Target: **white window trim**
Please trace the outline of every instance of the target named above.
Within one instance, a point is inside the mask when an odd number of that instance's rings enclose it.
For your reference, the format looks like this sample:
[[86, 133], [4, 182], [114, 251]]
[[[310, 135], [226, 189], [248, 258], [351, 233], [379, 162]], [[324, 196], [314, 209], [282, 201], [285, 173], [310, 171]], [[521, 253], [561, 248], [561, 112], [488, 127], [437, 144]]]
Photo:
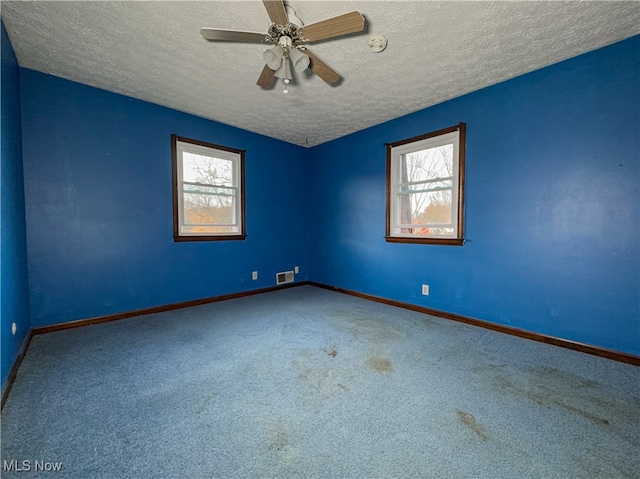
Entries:
[[[172, 134], [172, 153], [174, 184], [174, 241], [194, 241], [228, 239], [242, 239], [246, 238], [245, 229], [244, 198], [244, 151], [207, 143], [178, 136]], [[202, 186], [222, 188], [228, 190], [233, 190], [234, 201], [233, 222], [229, 224], [215, 223], [190, 224], [187, 226], [232, 226], [237, 228], [237, 232], [225, 232], [221, 233], [205, 232], [185, 232], [184, 209], [184, 184], [191, 184], [196, 185], [200, 183], [185, 182], [183, 176], [183, 163], [184, 153], [188, 153], [227, 160], [232, 162], [232, 186], [209, 184], [202, 184]]]
[[[387, 214], [385, 239], [389, 242], [404, 242], [462, 245], [463, 241], [463, 207], [465, 131], [465, 123], [387, 145]], [[454, 229], [451, 234], [418, 235], [413, 233], [403, 233], [401, 229], [417, 228], [416, 224], [406, 224], [401, 222], [402, 208], [401, 196], [411, 196], [400, 192], [401, 188], [414, 185], [424, 185], [427, 190], [429, 183], [441, 182], [451, 180], [451, 187], [438, 187], [433, 190], [452, 190], [451, 223], [428, 225], [432, 227], [445, 227]], [[449, 144], [453, 144], [453, 176], [414, 182], [401, 182], [402, 174], [402, 156], [414, 152], [441, 146]]]

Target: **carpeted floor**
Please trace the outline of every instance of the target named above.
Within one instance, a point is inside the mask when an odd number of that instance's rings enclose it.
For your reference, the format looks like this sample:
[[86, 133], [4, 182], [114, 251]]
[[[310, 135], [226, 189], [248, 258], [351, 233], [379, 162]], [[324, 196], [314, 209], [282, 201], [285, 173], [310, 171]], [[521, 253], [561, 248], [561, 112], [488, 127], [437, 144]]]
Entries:
[[[122, 478], [328, 478], [640, 478], [640, 368], [303, 285], [281, 291], [148, 316], [34, 336], [2, 413], [2, 477]], [[61, 462], [60, 472], [34, 470], [54, 467]], [[16, 466], [30, 471], [6, 471]]]

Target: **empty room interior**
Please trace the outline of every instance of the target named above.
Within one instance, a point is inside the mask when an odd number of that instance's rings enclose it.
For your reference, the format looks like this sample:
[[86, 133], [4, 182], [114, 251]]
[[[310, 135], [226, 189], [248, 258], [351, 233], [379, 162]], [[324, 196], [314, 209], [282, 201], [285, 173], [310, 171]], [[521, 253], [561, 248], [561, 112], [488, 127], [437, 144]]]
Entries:
[[87, 478], [391, 478], [640, 478], [640, 2], [277, 1], [1, 2], [1, 476]]

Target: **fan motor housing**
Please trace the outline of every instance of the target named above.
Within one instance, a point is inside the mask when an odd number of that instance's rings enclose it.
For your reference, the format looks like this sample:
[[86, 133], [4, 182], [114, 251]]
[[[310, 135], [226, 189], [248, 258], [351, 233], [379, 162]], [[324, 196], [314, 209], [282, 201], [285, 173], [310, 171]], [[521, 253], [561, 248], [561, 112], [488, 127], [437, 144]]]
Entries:
[[284, 25], [279, 25], [274, 23], [269, 27], [268, 34], [272, 42], [276, 44], [281, 44], [281, 38], [287, 37], [291, 43], [289, 46], [297, 46], [308, 41], [302, 36], [302, 29], [295, 25], [289, 22]]

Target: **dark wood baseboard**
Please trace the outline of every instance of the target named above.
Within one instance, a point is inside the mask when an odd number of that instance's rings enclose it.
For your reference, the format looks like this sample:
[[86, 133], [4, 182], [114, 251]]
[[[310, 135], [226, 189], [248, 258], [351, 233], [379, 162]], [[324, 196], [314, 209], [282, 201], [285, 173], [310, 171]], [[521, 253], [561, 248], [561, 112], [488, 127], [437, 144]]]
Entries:
[[9, 373], [6, 381], [2, 389], [1, 397], [0, 402], [0, 410], [4, 407], [7, 397], [15, 379], [23, 359], [31, 341], [33, 334], [32, 330], [29, 330], [24, 340], [16, 358], [12, 367]]
[[253, 290], [181, 302], [118, 313], [62, 323], [47, 326], [31, 328], [34, 335], [97, 324], [140, 316], [169, 311], [223, 301], [255, 295], [308, 284], [308, 281], [302, 281], [278, 286], [269, 287]]
[[10, 372], [2, 390], [0, 409], [4, 406], [5, 403], [18, 371], [32, 338], [34, 335], [97, 324], [129, 318], [196, 306], [255, 295], [303, 285], [309, 284], [308, 280], [283, 285], [264, 288], [242, 292], [222, 295], [200, 299], [135, 310], [57, 324], [40, 327], [35, 327], [30, 329]]
[[421, 306], [389, 299], [310, 281], [310, 285], [385, 304], [415, 311], [475, 326], [511, 335], [589, 354], [640, 367], [640, 357], [630, 354], [593, 346], [573, 341], [541, 334], [474, 318], [452, 313], [445, 312]]

